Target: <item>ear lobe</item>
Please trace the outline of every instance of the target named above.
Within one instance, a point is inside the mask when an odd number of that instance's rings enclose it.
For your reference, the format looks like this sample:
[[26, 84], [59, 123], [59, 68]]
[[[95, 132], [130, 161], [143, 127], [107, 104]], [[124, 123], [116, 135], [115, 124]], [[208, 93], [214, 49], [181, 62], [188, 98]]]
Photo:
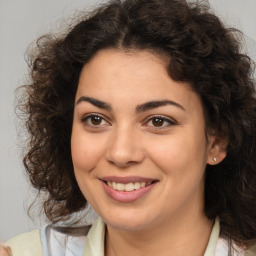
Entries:
[[226, 157], [227, 151], [226, 153], [227, 146], [228, 144], [226, 139], [224, 139], [212, 138], [209, 142], [209, 151], [207, 159], [207, 163], [210, 165], [215, 165], [220, 163]]

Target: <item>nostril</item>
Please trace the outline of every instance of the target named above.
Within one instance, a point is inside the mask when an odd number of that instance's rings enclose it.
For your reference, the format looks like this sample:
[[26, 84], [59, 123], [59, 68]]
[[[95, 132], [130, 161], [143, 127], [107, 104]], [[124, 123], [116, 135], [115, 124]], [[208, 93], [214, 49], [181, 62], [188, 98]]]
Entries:
[[120, 159], [118, 160], [111, 160], [109, 159], [107, 160], [109, 164], [120, 167], [120, 168], [124, 168], [137, 164], [137, 162], [135, 161], [121, 161]]

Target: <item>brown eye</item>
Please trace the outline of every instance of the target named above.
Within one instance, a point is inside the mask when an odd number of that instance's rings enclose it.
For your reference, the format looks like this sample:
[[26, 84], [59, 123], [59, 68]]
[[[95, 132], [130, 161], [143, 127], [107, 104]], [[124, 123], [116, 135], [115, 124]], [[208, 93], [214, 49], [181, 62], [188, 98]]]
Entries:
[[158, 129], [162, 129], [170, 127], [177, 124], [177, 122], [169, 118], [160, 116], [154, 116], [150, 118], [149, 118], [146, 123], [146, 125], [152, 128]]
[[92, 116], [91, 119], [91, 123], [94, 125], [100, 125], [102, 121], [102, 118], [98, 116]]
[[89, 127], [96, 128], [100, 128], [108, 125], [108, 122], [104, 119], [105, 118], [101, 116], [96, 114], [90, 114], [82, 118], [82, 120], [81, 120], [84, 125]]
[[163, 126], [165, 120], [160, 118], [156, 118], [158, 117], [154, 118], [153, 117], [152, 122], [153, 126], [159, 127]]

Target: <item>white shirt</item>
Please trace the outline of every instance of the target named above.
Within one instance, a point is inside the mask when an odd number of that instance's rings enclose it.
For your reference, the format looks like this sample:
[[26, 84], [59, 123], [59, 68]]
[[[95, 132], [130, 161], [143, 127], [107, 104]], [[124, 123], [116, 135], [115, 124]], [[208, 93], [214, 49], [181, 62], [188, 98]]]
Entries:
[[[65, 235], [61, 233], [54, 230], [48, 226], [44, 228], [40, 231], [44, 256], [104, 256], [105, 225], [105, 223], [99, 218], [93, 225], [89, 232], [87, 236], [83, 236], [77, 237]], [[215, 221], [210, 237], [204, 256], [228, 256], [228, 244], [226, 240], [219, 237], [220, 230], [220, 226], [218, 218]], [[244, 256], [244, 251], [238, 248], [237, 247], [237, 251], [232, 251], [232, 256]]]

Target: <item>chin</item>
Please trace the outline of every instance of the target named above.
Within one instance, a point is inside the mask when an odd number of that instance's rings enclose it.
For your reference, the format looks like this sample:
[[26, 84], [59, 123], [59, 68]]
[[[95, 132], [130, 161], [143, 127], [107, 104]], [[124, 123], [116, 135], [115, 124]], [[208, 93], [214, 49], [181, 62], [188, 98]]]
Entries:
[[107, 224], [108, 225], [115, 229], [119, 229], [123, 230], [136, 231], [142, 230], [149, 226], [152, 221], [150, 221], [150, 218], [149, 218], [144, 215], [145, 216], [139, 216], [138, 214], [132, 213], [134, 214], [124, 214], [108, 216], [109, 217], [102, 216], [102, 218]]
[[130, 231], [139, 231], [144, 229], [145, 225], [145, 224], [140, 223], [136, 223], [135, 221], [135, 223], [131, 220], [130, 222], [124, 221], [114, 221], [106, 222], [108, 226], [110, 226], [115, 229]]

